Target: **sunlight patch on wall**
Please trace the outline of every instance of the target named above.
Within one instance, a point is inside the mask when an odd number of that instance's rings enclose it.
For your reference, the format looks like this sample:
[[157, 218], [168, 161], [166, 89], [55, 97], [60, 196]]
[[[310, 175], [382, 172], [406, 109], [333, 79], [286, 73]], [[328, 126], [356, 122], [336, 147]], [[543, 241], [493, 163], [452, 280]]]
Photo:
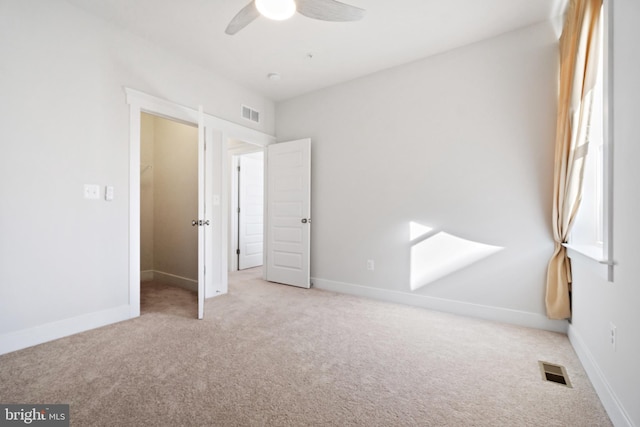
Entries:
[[[440, 278], [466, 267], [503, 249], [503, 247], [488, 245], [468, 240], [443, 232], [439, 232], [412, 244], [410, 264], [410, 284], [411, 290], [416, 290]], [[410, 222], [410, 235], [412, 241], [431, 232], [431, 228], [424, 226], [423, 231], [418, 237], [414, 237], [414, 232], [420, 231], [419, 224]]]
[[429, 233], [434, 230], [432, 228], [412, 221], [410, 223], [410, 240], [412, 241]]

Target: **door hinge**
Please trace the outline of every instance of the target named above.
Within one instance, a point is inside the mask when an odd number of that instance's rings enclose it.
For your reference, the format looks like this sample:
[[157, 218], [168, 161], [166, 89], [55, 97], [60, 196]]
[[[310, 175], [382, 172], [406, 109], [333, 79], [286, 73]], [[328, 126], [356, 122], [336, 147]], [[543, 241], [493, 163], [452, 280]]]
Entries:
[[238, 172], [240, 172], [241, 168], [242, 167], [238, 166], [237, 167]]
[[237, 208], [237, 213], [240, 213], [240, 207]]
[[240, 255], [240, 249], [237, 249], [236, 252], [237, 255]]

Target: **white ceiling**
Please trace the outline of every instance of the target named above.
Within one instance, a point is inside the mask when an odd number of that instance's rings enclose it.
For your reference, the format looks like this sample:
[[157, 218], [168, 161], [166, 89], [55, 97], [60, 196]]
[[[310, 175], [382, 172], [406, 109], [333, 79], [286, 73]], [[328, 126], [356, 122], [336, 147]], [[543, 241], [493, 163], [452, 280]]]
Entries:
[[[277, 22], [261, 17], [232, 37], [224, 33], [228, 23], [250, 0], [66, 0], [71, 3], [105, 19], [210, 70], [276, 101], [285, 99], [419, 59], [490, 37], [550, 19], [562, 13], [564, 1], [558, 0], [341, 0], [346, 3], [368, 10], [365, 18], [359, 22], [336, 23], [313, 20], [297, 14], [288, 21]], [[274, 71], [282, 76], [281, 81], [271, 81], [266, 76]]]

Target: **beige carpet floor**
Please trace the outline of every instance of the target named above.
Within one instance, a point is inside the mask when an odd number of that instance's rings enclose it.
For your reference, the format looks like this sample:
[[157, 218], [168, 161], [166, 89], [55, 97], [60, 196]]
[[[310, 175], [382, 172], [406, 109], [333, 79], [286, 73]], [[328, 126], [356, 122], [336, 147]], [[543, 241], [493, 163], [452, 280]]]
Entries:
[[[205, 320], [197, 321], [195, 293], [154, 283], [142, 288], [143, 314], [138, 318], [0, 356], [0, 403], [69, 403], [73, 426], [353, 426], [611, 426], [610, 422], [565, 335], [483, 321], [312, 289], [305, 290], [261, 281], [259, 269], [232, 274], [229, 294], [206, 301]], [[573, 388], [541, 380], [538, 359], [566, 366]]]

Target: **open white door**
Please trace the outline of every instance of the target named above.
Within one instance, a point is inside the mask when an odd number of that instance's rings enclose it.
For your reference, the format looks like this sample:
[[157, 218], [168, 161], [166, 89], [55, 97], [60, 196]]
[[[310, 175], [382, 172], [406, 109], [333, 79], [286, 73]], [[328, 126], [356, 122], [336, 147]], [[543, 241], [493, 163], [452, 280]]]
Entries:
[[263, 264], [263, 242], [264, 238], [263, 219], [264, 204], [263, 200], [264, 186], [264, 152], [257, 152], [239, 156], [239, 179], [238, 185], [239, 189], [238, 230], [238, 269], [242, 270], [259, 266]]
[[306, 288], [310, 288], [310, 153], [310, 138], [294, 141], [274, 144], [267, 146], [267, 232], [266, 261], [266, 279], [269, 281]]
[[[198, 319], [204, 319], [205, 288], [212, 279], [212, 258], [207, 252], [211, 250], [213, 242], [210, 213], [211, 209], [206, 207], [211, 205], [211, 196], [210, 191], [206, 191], [211, 188], [212, 174], [212, 164], [213, 162], [211, 153], [206, 151], [207, 145], [207, 130], [204, 125], [204, 114], [202, 106], [200, 106], [198, 117], [198, 216], [197, 224], [198, 228]], [[208, 270], [211, 274], [206, 274]]]

